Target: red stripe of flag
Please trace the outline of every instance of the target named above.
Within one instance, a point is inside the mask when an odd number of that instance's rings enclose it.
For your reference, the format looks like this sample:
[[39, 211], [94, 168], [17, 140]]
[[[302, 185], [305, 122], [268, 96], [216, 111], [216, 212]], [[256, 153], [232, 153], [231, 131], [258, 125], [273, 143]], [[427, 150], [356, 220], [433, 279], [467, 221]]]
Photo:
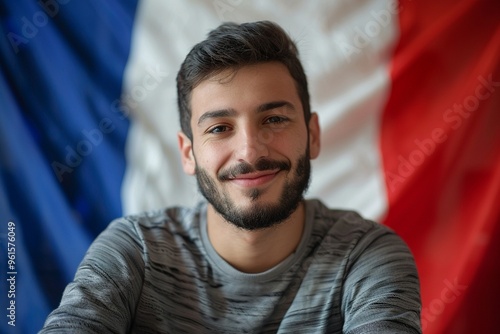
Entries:
[[399, 6], [400, 39], [394, 53], [390, 69], [392, 88], [382, 119], [381, 132], [381, 150], [387, 188], [389, 207], [384, 223], [392, 227], [407, 241], [415, 256], [421, 280], [423, 304], [422, 321], [425, 333], [492, 333], [497, 320], [492, 310], [500, 310], [499, 295], [500, 268], [493, 263], [500, 254], [494, 240], [500, 236], [500, 5], [497, 0], [425, 0], [419, 1], [401, 0]]

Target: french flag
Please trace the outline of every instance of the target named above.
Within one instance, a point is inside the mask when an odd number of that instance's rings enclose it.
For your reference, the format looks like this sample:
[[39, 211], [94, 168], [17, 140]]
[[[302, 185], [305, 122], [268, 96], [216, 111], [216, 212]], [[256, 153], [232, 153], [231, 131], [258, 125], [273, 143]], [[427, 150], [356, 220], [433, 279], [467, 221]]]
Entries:
[[322, 153], [313, 163], [312, 183], [306, 197], [317, 197], [333, 208], [352, 209], [393, 229], [407, 242], [415, 257], [421, 281], [422, 303], [422, 326], [425, 333], [496, 333], [500, 306], [500, 269], [498, 265], [500, 224], [500, 2], [493, 0], [438, 0], [294, 1], [192, 0], [180, 1], [92, 0], [21, 0], [0, 2], [0, 333], [36, 333], [60, 300], [63, 290], [74, 274], [92, 240], [117, 216], [174, 205], [192, 205], [200, 199], [194, 179], [183, 174], [175, 136], [180, 129], [176, 101], [175, 75], [189, 49], [220, 23], [271, 20], [281, 25], [295, 39], [308, 77], [313, 110], [319, 114], [322, 131]]

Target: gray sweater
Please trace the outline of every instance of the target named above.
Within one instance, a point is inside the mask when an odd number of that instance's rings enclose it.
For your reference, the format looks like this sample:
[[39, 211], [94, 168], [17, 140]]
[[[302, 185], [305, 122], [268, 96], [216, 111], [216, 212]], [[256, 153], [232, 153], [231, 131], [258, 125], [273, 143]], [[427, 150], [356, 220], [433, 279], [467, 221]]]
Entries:
[[72, 282], [66, 288], [60, 306], [50, 314], [41, 333], [285, 333], [420, 333], [420, 306], [419, 281], [413, 258], [404, 242], [387, 227], [364, 219], [352, 211], [330, 210], [317, 200], [307, 200], [306, 205], [306, 222], [302, 239], [296, 251], [278, 265], [263, 273], [249, 274], [238, 271], [221, 258], [210, 243], [206, 227], [206, 203], [202, 202], [194, 208], [173, 208], [117, 219], [91, 245]]

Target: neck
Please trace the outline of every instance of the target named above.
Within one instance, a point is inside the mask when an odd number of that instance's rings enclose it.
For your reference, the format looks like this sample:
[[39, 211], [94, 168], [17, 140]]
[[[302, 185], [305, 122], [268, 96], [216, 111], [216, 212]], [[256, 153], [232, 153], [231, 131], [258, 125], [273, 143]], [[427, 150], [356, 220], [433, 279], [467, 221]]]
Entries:
[[241, 229], [226, 221], [220, 216], [210, 204], [208, 205], [207, 216], [207, 224], [208, 234], [210, 241], [217, 252], [221, 257], [235, 268], [243, 272], [250, 273], [257, 273], [265, 271], [275, 266], [285, 259], [294, 252], [300, 242], [302, 236], [305, 223], [305, 213], [304, 204], [302, 201], [297, 208], [287, 220], [271, 228], [253, 231], [249, 231]]

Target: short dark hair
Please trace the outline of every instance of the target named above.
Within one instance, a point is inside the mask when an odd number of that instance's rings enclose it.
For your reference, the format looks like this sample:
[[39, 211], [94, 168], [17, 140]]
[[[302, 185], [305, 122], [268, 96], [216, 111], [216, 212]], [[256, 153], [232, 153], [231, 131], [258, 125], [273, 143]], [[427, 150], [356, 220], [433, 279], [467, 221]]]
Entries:
[[296, 83], [297, 91], [303, 107], [306, 125], [310, 118], [310, 101], [306, 76], [298, 56], [298, 49], [287, 33], [278, 25], [268, 20], [248, 23], [239, 24], [233, 23], [224, 23], [209, 33], [207, 39], [195, 45], [188, 54], [181, 66], [177, 76], [177, 99], [180, 117], [181, 130], [192, 140], [190, 99], [193, 89], [202, 81], [227, 69], [237, 69], [243, 66], [264, 62], [277, 61], [285, 65]]

